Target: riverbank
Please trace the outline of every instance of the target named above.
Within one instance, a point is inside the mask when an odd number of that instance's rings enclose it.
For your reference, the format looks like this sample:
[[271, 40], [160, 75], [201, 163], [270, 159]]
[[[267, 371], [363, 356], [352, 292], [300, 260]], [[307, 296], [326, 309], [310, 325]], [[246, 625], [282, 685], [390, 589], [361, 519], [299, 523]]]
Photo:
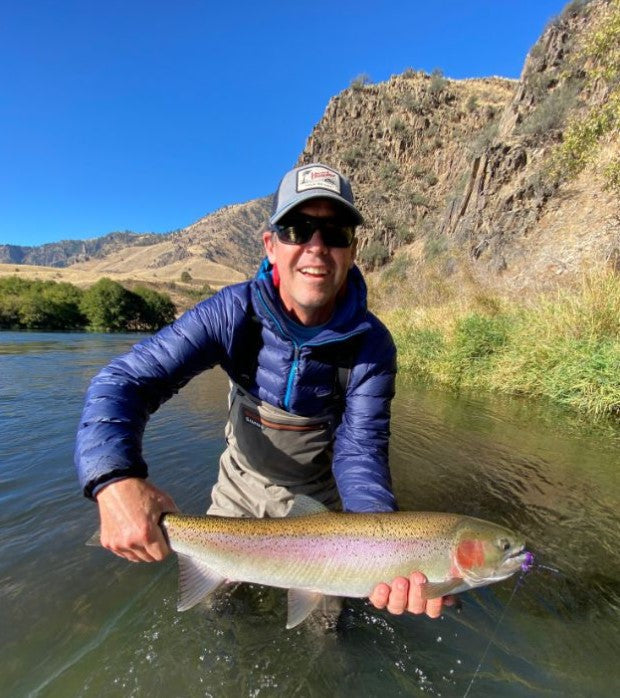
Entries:
[[482, 295], [458, 299], [442, 305], [394, 310], [381, 315], [393, 334], [398, 348], [399, 369], [403, 374], [455, 388], [481, 389], [546, 399], [595, 417], [620, 415], [620, 276], [609, 271], [585, 276], [576, 286], [534, 299], [510, 300]]

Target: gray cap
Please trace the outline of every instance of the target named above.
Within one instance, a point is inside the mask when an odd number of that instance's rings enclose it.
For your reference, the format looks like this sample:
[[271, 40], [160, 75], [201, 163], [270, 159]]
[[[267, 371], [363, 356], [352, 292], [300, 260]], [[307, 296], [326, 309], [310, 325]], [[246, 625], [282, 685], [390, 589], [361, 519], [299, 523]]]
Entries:
[[317, 198], [327, 198], [335, 201], [351, 213], [356, 225], [363, 225], [363, 218], [355, 206], [353, 194], [349, 180], [337, 171], [320, 163], [311, 163], [293, 169], [285, 174], [273, 198], [272, 214], [269, 223], [274, 224], [281, 220], [285, 214], [298, 205], [306, 201]]

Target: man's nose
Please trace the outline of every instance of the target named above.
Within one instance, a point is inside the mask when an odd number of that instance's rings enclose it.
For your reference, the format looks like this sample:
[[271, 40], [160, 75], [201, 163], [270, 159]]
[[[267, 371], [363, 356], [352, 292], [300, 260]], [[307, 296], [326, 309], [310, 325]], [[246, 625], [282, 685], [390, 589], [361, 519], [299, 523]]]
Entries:
[[327, 250], [327, 245], [325, 245], [320, 229], [317, 227], [314, 232], [310, 240], [306, 243], [306, 247], [310, 247], [319, 249], [323, 250]]

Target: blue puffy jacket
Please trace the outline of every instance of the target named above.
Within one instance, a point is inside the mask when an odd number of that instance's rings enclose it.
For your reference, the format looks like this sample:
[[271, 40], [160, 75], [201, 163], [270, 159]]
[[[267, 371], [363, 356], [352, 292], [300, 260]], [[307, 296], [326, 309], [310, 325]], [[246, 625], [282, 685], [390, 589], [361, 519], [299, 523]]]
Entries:
[[[366, 309], [366, 287], [359, 269], [353, 266], [348, 275], [347, 292], [329, 323], [312, 340], [298, 347], [288, 334], [267, 260], [253, 280], [227, 287], [202, 302], [154, 336], [134, 346], [128, 353], [115, 359], [93, 379], [88, 390], [77, 437], [75, 458], [80, 481], [86, 495], [92, 497], [104, 483], [124, 477], [147, 477], [147, 467], [142, 455], [142, 435], [149, 415], [198, 373], [219, 364], [234, 381], [248, 386], [254, 396], [297, 415], [312, 416], [321, 413], [337, 395], [336, 362], [348, 351], [354, 355], [348, 379], [343, 417], [335, 433], [333, 471], [345, 511], [386, 511], [395, 509], [388, 466], [390, 403], [394, 394], [395, 346], [387, 329]], [[249, 324], [258, 320], [261, 343], [255, 365], [249, 368], [246, 341]]]

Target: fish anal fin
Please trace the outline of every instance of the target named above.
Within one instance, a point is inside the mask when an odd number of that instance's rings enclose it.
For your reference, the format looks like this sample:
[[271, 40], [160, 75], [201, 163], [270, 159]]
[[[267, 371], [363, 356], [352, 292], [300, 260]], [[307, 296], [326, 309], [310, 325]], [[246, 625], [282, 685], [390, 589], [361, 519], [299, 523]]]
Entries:
[[323, 598], [324, 595], [320, 593], [297, 589], [289, 589], [288, 594], [288, 615], [286, 628], [291, 629], [299, 624], [316, 608]]
[[286, 516], [289, 517], [299, 517], [325, 513], [329, 510], [324, 504], [306, 495], [295, 495], [290, 509]]
[[184, 554], [178, 554], [179, 574], [179, 596], [177, 610], [182, 611], [190, 609], [206, 596], [214, 591], [225, 581], [225, 577], [214, 571], [201, 561]]
[[445, 581], [439, 582], [427, 582], [422, 587], [422, 597], [426, 600], [437, 598], [449, 594], [462, 592], [470, 587], [462, 578], [452, 578]]

